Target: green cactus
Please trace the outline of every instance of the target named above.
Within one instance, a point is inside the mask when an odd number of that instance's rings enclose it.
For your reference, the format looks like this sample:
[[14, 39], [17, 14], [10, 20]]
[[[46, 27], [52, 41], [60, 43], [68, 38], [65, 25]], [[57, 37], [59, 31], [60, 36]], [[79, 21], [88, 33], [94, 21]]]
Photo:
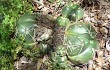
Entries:
[[[77, 64], [81, 64], [86, 63], [93, 58], [94, 54], [94, 49], [93, 49], [90, 47], [87, 48], [82, 52], [79, 54], [75, 56], [68, 56], [69, 60], [74, 63]], [[73, 53], [74, 53], [74, 52], [73, 51]]]
[[62, 9], [62, 16], [66, 16], [69, 20], [76, 21], [80, 20], [83, 16], [84, 15], [84, 11], [80, 6], [79, 4], [75, 4], [71, 3], [69, 4]]
[[53, 68], [51, 69], [56, 70], [72, 70], [72, 69], [68, 62], [66, 55], [66, 48], [62, 45], [60, 45], [60, 46], [56, 48], [56, 51], [52, 53], [52, 58], [51, 56], [52, 62], [52, 66]]
[[[91, 35], [90, 36], [91, 32], [90, 28], [85, 25], [89, 25], [90, 27], [90, 24], [82, 23], [83, 24], [79, 23], [78, 23], [76, 24], [71, 25], [66, 29], [65, 34], [65, 39], [67, 46], [67, 51], [68, 57], [72, 62], [76, 64], [81, 63], [86, 63], [91, 59], [92, 59], [94, 54], [93, 51], [98, 48], [98, 43]], [[97, 33], [95, 31], [93, 32], [92, 30], [92, 33]], [[91, 28], [93, 28], [92, 25]], [[91, 58], [88, 58], [90, 57], [91, 55]], [[77, 57], [78, 59], [79, 60], [76, 59]], [[86, 56], [84, 56], [85, 54]], [[87, 55], [88, 57], [86, 57]]]
[[94, 53], [97, 48], [98, 50], [98, 42], [95, 38], [96, 32], [94, 28], [91, 24], [92, 23], [81, 22], [77, 20], [79, 20], [83, 17], [84, 13], [84, 11], [78, 4], [74, 4], [73, 3], [66, 5], [62, 10], [62, 11], [61, 15], [57, 17], [56, 22], [56, 27], [54, 31], [53, 40], [53, 42], [54, 52], [51, 52], [51, 56], [50, 56], [52, 64], [51, 63], [52, 70], [74, 70], [74, 67], [71, 66], [72, 63], [77, 65], [80, 64], [84, 64], [86, 63], [94, 57], [95, 53]]
[[65, 6], [64, 7], [62, 10], [62, 14], [61, 12], [62, 15], [67, 17], [69, 13], [70, 14], [73, 10], [75, 8], [77, 8], [77, 4], [75, 7], [73, 3], [71, 3]]
[[69, 23], [69, 19], [65, 17], [61, 16], [59, 16], [59, 18], [58, 16], [56, 20], [58, 25], [59, 26], [65, 26]]
[[[53, 42], [52, 42], [54, 49], [54, 53], [52, 50], [51, 53], [50, 58], [52, 62], [52, 70], [73, 70], [73, 66], [72, 68], [71, 63], [76, 64], [82, 64], [86, 63], [93, 58], [95, 49], [98, 49], [98, 42], [95, 38], [96, 32], [94, 28], [91, 24], [92, 23], [81, 22], [77, 21], [80, 20], [82, 17], [83, 19], [84, 11], [80, 6], [81, 5], [71, 3], [67, 5], [62, 9], [62, 11], [61, 16], [58, 16], [56, 20], [56, 27], [54, 31], [55, 33], [53, 35]], [[35, 19], [34, 21], [35, 16], [28, 15], [25, 15], [18, 21], [17, 25], [18, 35], [21, 35], [25, 37], [25, 41], [29, 44], [30, 44], [34, 43], [32, 37], [30, 37], [34, 35], [33, 28], [31, 32], [31, 27], [32, 29], [35, 21]], [[40, 43], [40, 50], [42, 50], [42, 53], [46, 53], [46, 52], [48, 48], [49, 47], [45, 46], [49, 44], [41, 41], [43, 43]], [[62, 37], [59, 37], [60, 36]]]
[[84, 16], [84, 12], [82, 8], [77, 8], [79, 9], [75, 10], [75, 15], [76, 13], [75, 20], [79, 20]]
[[[68, 5], [63, 8], [62, 12], [62, 16], [59, 16], [61, 17], [59, 20], [59, 17], [57, 19], [57, 23], [59, 27], [59, 30], [61, 26], [64, 26], [64, 34], [62, 38], [62, 42], [63, 40], [62, 44], [60, 42], [60, 46], [61, 45], [64, 45], [62, 46], [67, 48], [64, 50], [67, 56], [66, 55], [67, 60], [61, 62], [69, 61], [75, 64], [81, 64], [86, 63], [93, 58], [94, 54], [94, 52], [97, 48], [98, 50], [98, 42], [95, 38], [96, 32], [94, 28], [91, 24], [92, 23], [81, 22], [77, 21], [79, 20], [83, 17], [84, 13], [84, 10], [77, 4], [72, 4], [72, 3]], [[58, 45], [55, 45], [55, 47], [58, 47], [63, 48], [59, 46], [59, 43]], [[61, 50], [59, 50], [59, 52], [56, 51], [58, 55], [60, 52], [61, 51], [63, 50]], [[62, 57], [56, 56], [60, 59]], [[65, 20], [61, 19], [62, 18], [66, 18], [65, 19]], [[68, 20], [69, 18], [69, 21], [66, 20]], [[59, 62], [58, 60], [57, 62]]]
[[25, 42], [27, 42], [25, 44], [26, 46], [30, 46], [34, 44], [33, 38], [34, 32], [33, 30], [35, 21], [35, 15], [33, 14], [24, 14], [24, 15], [20, 17], [16, 25], [17, 29], [16, 27], [18, 37], [21, 37], [19, 38], [23, 37]]

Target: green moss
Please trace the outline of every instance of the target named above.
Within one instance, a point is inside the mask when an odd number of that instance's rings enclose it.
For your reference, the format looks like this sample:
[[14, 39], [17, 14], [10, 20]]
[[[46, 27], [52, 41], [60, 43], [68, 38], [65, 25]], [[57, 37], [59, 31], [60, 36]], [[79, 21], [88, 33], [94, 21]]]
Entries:
[[[14, 35], [15, 31], [15, 28], [16, 22], [21, 15], [27, 12], [30, 13], [32, 13], [32, 7], [31, 2], [30, 0], [26, 1], [28, 0], [21, 0], [23, 1], [19, 0], [1, 0], [0, 3], [0, 15], [3, 15], [4, 18], [3, 19], [0, 19], [0, 58], [1, 56], [0, 61], [0, 69], [3, 70], [7, 70], [11, 69], [9, 70], [14, 70], [14, 65], [13, 67], [14, 63], [14, 58], [17, 53], [15, 53], [18, 43], [18, 39], [13, 39], [15, 34]], [[2, 20], [2, 23], [1, 21]]]

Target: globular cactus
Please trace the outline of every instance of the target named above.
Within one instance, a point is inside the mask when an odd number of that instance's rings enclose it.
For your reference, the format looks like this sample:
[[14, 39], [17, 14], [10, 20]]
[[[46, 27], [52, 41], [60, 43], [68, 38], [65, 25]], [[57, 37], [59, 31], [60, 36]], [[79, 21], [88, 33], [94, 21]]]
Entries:
[[[80, 22], [69, 26], [68, 27], [65, 32], [65, 43], [67, 46], [67, 53], [69, 60], [76, 64], [79, 64], [86, 63], [91, 59], [93, 58], [95, 49], [99, 48], [98, 47], [98, 43], [93, 37], [95, 33], [95, 31], [93, 32], [85, 25], [91, 25], [87, 23], [80, 23]], [[92, 25], [91, 28], [93, 29]]]
[[57, 16], [57, 22], [58, 26], [65, 26], [70, 22], [68, 18], [67, 20], [67, 18], [63, 16], [59, 16], [58, 18]]
[[[57, 29], [54, 31], [56, 31], [55, 34], [56, 41], [54, 38], [55, 47], [59, 47], [59, 45], [64, 45], [66, 48], [65, 52], [67, 56], [68, 60], [69, 61], [75, 64], [81, 64], [86, 63], [94, 57], [94, 53], [95, 49], [98, 49], [98, 42], [95, 38], [96, 32], [94, 28], [90, 23], [83, 22], [77, 21], [79, 20], [83, 17], [84, 13], [84, 10], [77, 4], [72, 4], [72, 3], [68, 5], [63, 8], [60, 18], [58, 16], [57, 21], [57, 26], [56, 24]], [[63, 33], [60, 33], [61, 32]], [[60, 39], [57, 39], [58, 38]], [[57, 42], [59, 43], [56, 43]]]
[[72, 70], [71, 65], [70, 67], [69, 62], [66, 56], [66, 47], [62, 45], [61, 45], [57, 47], [56, 48], [55, 52], [52, 52], [51, 58], [52, 60], [52, 70]]
[[36, 17], [35, 14], [24, 14], [24, 15], [20, 17], [16, 24], [16, 31], [17, 37], [21, 38], [25, 38], [23, 40], [25, 41], [24, 45], [25, 43], [25, 47], [29, 47], [33, 45], [35, 43], [33, 39], [34, 34], [34, 30], [35, 18]]
[[42, 15], [41, 15], [38, 13], [34, 14], [25, 14], [21, 16], [17, 22], [16, 27], [16, 33], [18, 38], [22, 38], [24, 40], [22, 41], [26, 41], [24, 42], [22, 42], [25, 48], [26, 47], [30, 47], [35, 46], [37, 42], [41, 42], [45, 40], [45, 41], [49, 39], [52, 33], [53, 32], [51, 28], [44, 27], [41, 22], [39, 25], [40, 19], [39, 21], [39, 17], [41, 20]]
[[68, 20], [77, 21], [82, 18], [84, 14], [84, 10], [81, 8], [79, 4], [75, 4], [71, 3], [69, 4], [62, 9], [62, 16], [66, 16], [66, 17], [70, 19]]

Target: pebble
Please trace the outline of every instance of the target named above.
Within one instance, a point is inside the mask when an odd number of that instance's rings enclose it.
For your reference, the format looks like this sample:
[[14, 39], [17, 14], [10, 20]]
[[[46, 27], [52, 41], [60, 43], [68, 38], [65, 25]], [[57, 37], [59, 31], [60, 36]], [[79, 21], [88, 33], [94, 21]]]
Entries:
[[110, 20], [110, 14], [109, 14], [107, 16]]
[[109, 52], [110, 50], [110, 38], [106, 43], [106, 48]]

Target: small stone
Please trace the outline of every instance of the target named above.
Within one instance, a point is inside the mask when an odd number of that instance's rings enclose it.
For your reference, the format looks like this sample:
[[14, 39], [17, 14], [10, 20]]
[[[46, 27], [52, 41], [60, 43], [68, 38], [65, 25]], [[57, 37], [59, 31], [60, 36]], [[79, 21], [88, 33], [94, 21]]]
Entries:
[[95, 69], [92, 70], [102, 70], [100, 66], [96, 66]]
[[90, 17], [86, 17], [84, 20], [88, 22], [90, 22], [91, 18]]
[[100, 32], [103, 34], [107, 34], [108, 32], [107, 28], [103, 27], [101, 29], [100, 27]]
[[[103, 38], [102, 39], [101, 38], [99, 42], [101, 42], [99, 44], [100, 48], [106, 48], [104, 47], [105, 45], [105, 39]], [[100, 39], [101, 37], [103, 36], [99, 36]]]
[[96, 21], [95, 18], [91, 18], [91, 21], [94, 23], [98, 22]]
[[103, 57], [103, 53], [105, 52], [101, 51], [97, 51], [98, 57]]
[[110, 50], [110, 38], [106, 43], [106, 48], [109, 52]]
[[109, 14], [107, 16], [110, 20], [110, 14]]

